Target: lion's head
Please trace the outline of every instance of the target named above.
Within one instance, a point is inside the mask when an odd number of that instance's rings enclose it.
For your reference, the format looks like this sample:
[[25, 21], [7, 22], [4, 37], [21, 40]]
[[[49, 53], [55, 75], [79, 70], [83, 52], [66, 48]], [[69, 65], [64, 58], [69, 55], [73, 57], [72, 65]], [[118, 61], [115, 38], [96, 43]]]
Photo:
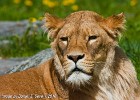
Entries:
[[124, 27], [124, 16], [122, 13], [117, 15], [114, 15], [110, 17], [106, 18], [104, 18], [96, 13], [91, 11], [81, 11], [70, 14], [68, 17], [64, 18], [66, 19], [61, 19], [53, 16], [49, 14], [45, 14], [45, 22], [44, 26], [46, 30], [48, 33], [49, 38], [52, 38], [53, 40], [51, 44], [52, 48], [55, 52], [55, 61], [56, 69], [60, 75], [61, 79], [65, 80], [66, 83], [78, 86], [83, 84], [89, 84], [93, 77], [94, 77], [100, 73], [100, 71], [104, 65], [106, 61], [109, 50], [116, 45], [117, 45], [117, 37], [120, 33], [121, 31]]

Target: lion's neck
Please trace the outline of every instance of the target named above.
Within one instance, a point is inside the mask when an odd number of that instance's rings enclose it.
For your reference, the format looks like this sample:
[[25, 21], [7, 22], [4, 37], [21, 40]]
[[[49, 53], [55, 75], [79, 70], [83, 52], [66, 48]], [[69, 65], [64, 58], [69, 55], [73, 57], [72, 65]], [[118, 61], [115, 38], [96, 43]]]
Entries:
[[[124, 69], [122, 69], [122, 70], [116, 73], [110, 73], [110, 76], [108, 77], [104, 77], [106, 76], [104, 73], [104, 76], [100, 75], [99, 77], [100, 79], [98, 84], [97, 85], [99, 89], [95, 98], [97, 99], [95, 100], [135, 100], [135, 91], [137, 87], [137, 83], [136, 85], [137, 82], [136, 77], [132, 75], [135, 75], [132, 71], [131, 69], [130, 72]], [[108, 71], [109, 73], [109, 70]]]
[[[131, 62], [123, 53], [118, 47], [117, 48], [116, 47], [114, 51], [115, 52], [111, 51], [108, 58], [106, 59], [108, 60], [101, 71], [98, 75], [99, 80], [97, 85], [99, 89], [97, 92], [96, 97], [95, 95], [96, 100], [135, 100], [135, 90], [137, 89], [138, 83], [137, 85], [137, 80], [135, 70]], [[114, 52], [114, 56], [113, 54]], [[111, 61], [113, 62], [110, 62]]]
[[70, 89], [69, 94], [69, 100], [94, 100], [94, 98], [89, 94], [87, 94], [83, 92], [84, 90], [83, 91], [79, 90], [75, 90], [71, 91]]

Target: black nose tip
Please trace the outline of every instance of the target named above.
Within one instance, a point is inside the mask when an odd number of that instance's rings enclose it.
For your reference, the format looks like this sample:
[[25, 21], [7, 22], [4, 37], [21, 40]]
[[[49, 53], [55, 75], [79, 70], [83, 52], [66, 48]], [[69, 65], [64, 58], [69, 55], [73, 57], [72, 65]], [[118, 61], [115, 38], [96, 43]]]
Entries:
[[67, 56], [68, 58], [69, 59], [75, 62], [75, 63], [79, 60], [84, 58], [85, 54], [81, 55], [69, 55]]

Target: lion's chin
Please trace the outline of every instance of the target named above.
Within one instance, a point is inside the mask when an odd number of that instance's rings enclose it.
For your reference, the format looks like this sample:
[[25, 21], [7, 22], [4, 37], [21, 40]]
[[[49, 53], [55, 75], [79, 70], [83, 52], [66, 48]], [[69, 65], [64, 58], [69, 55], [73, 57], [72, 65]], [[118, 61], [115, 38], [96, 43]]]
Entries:
[[79, 86], [87, 84], [91, 83], [90, 82], [90, 80], [92, 76], [89, 75], [79, 71], [76, 71], [74, 72], [67, 78], [66, 83], [68, 83], [70, 85], [75, 86]]

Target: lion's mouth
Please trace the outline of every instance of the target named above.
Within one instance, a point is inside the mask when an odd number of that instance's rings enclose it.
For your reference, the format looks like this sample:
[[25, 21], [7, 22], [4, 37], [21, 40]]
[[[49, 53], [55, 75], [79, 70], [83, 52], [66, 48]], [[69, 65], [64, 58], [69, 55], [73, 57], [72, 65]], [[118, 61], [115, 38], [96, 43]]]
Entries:
[[88, 72], [87, 72], [81, 69], [76, 66], [69, 74], [68, 76], [69, 76], [76, 72], [78, 74], [79, 73], [83, 73], [91, 76], [93, 74]]
[[73, 69], [72, 72], [79, 71], [84, 72], [82, 70], [76, 67], [76, 68]]

